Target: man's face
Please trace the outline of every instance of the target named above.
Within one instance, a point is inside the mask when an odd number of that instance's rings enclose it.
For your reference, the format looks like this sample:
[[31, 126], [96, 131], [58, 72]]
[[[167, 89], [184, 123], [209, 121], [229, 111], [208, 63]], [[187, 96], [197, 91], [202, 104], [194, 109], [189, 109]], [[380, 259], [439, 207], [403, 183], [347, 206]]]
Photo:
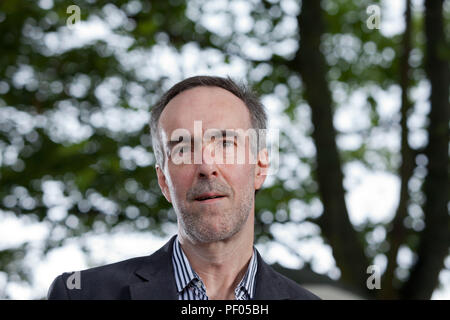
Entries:
[[[167, 104], [159, 120], [159, 131], [165, 159], [164, 168], [157, 167], [158, 181], [163, 193], [168, 201], [172, 203], [178, 218], [179, 226], [192, 240], [202, 242], [213, 242], [227, 239], [241, 230], [254, 210], [254, 190], [260, 188], [265, 178], [263, 165], [260, 161], [253, 162], [249, 161], [249, 142], [245, 143], [246, 162], [225, 161], [224, 156], [233, 150], [237, 153], [238, 138], [228, 136], [205, 139], [204, 132], [212, 129], [220, 131], [240, 129], [244, 132], [251, 127], [250, 114], [244, 102], [228, 91], [218, 87], [197, 87], [180, 93]], [[191, 139], [180, 142], [173, 135], [174, 131], [181, 129], [189, 134]], [[173, 160], [178, 156], [194, 159], [193, 154], [197, 147], [197, 161], [179, 163]], [[186, 148], [179, 148], [183, 143]], [[197, 129], [200, 122], [201, 130]]]

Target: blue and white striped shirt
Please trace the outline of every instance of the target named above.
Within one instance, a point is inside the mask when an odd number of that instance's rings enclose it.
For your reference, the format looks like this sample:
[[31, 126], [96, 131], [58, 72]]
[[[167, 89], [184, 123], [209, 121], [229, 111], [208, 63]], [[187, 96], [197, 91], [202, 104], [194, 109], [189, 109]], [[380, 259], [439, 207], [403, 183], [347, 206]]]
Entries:
[[[178, 238], [174, 242], [172, 259], [175, 277], [179, 300], [208, 300], [205, 285], [197, 274], [192, 268], [179, 243]], [[249, 300], [254, 298], [255, 277], [257, 269], [257, 263], [256, 254], [254, 249], [248, 268], [243, 278], [235, 289], [235, 300]]]

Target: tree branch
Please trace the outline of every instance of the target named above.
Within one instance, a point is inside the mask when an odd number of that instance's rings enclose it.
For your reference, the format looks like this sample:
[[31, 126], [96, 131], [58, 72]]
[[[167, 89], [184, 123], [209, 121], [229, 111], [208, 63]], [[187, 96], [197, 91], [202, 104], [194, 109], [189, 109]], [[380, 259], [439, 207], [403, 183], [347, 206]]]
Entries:
[[450, 234], [449, 230], [450, 220], [447, 207], [449, 194], [448, 169], [450, 108], [449, 99], [450, 75], [449, 63], [442, 55], [443, 48], [446, 44], [443, 21], [443, 0], [425, 1], [425, 33], [427, 42], [426, 53], [426, 72], [431, 84], [431, 93], [430, 97], [431, 109], [429, 114], [428, 143], [425, 153], [428, 159], [428, 173], [425, 179], [423, 189], [426, 200], [423, 207], [425, 215], [425, 227], [422, 232], [418, 252], [418, 259], [412, 268], [409, 279], [405, 284], [401, 291], [403, 298], [412, 299], [429, 299], [437, 285], [439, 280], [439, 274], [443, 267], [444, 258], [448, 255], [448, 250], [450, 243]]
[[333, 126], [332, 103], [331, 95], [326, 78], [326, 68], [325, 60], [320, 50], [320, 43], [324, 28], [321, 12], [320, 1], [303, 1], [301, 13], [298, 17], [298, 23], [300, 31], [300, 47], [296, 54], [295, 60], [295, 70], [300, 73], [305, 85], [306, 98], [312, 110], [312, 121], [314, 125], [313, 137], [317, 151], [317, 167], [319, 191], [324, 207], [324, 212], [318, 222], [324, 236], [332, 245], [334, 258], [341, 271], [342, 281], [355, 287], [367, 291], [366, 284], [368, 262], [361, 242], [349, 219], [345, 199], [345, 194], [343, 186], [343, 175], [341, 169], [341, 165], [335, 139], [336, 133]]
[[410, 0], [406, 0], [405, 23], [405, 29], [402, 42], [402, 53], [400, 59], [400, 84], [402, 92], [401, 99], [401, 148], [402, 162], [399, 170], [399, 174], [401, 181], [400, 195], [395, 217], [391, 223], [391, 229], [386, 237], [390, 245], [390, 249], [387, 253], [387, 266], [383, 278], [382, 290], [380, 293], [383, 298], [390, 299], [398, 298], [394, 282], [394, 273], [397, 265], [396, 260], [400, 246], [405, 240], [407, 232], [403, 223], [408, 214], [408, 206], [410, 199], [408, 191], [408, 183], [413, 173], [414, 167], [414, 154], [408, 143], [409, 130], [407, 125], [408, 113], [411, 108], [411, 104], [408, 98], [408, 91], [410, 82], [409, 75], [410, 68], [409, 65], [409, 58], [411, 50], [411, 5]]

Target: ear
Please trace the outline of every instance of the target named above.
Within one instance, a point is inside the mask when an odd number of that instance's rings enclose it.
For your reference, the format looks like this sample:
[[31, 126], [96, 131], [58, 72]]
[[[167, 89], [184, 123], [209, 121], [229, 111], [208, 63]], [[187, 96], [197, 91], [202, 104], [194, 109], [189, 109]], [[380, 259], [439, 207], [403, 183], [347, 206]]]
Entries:
[[164, 196], [169, 203], [172, 203], [171, 200], [169, 189], [166, 178], [163, 171], [158, 164], [157, 166], [156, 164], [156, 170], [158, 181], [159, 186]]
[[268, 171], [269, 167], [268, 150], [265, 148], [258, 152], [258, 156], [256, 165], [255, 170], [255, 180], [254, 184], [255, 190], [259, 190], [263, 184], [266, 178]]

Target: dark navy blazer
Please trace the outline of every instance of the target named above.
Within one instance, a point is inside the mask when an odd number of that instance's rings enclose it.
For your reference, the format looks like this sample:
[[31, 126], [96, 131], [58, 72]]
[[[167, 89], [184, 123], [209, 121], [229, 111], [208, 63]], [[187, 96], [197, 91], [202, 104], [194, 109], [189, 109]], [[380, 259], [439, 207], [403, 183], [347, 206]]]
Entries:
[[[79, 286], [66, 286], [67, 280], [74, 273], [63, 273], [54, 280], [49, 289], [47, 299], [118, 300], [127, 300], [131, 299], [142, 300], [174, 300], [178, 299], [172, 263], [172, 255], [174, 236], [161, 248], [150, 256], [139, 257], [99, 267], [84, 270], [79, 273]], [[261, 300], [275, 300], [288, 299], [315, 300], [319, 298], [293, 281], [280, 274], [263, 261], [257, 250], [257, 268], [254, 299]]]

